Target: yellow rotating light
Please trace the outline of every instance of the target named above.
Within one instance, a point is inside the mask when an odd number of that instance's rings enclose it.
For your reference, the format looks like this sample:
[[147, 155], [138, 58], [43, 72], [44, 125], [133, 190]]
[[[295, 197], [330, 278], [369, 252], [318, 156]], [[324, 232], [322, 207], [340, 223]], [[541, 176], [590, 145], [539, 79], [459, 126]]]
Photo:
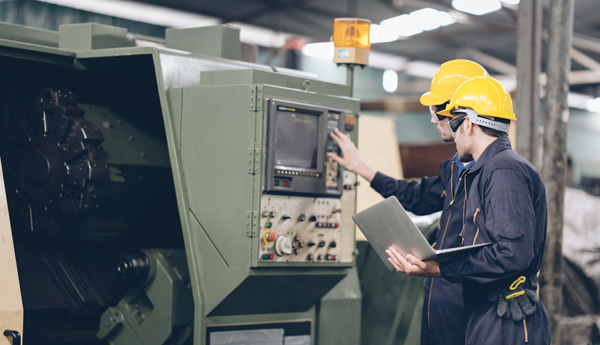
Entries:
[[335, 63], [368, 65], [369, 52], [371, 47], [369, 35], [370, 31], [371, 21], [366, 19], [354, 18], [336, 18], [334, 22], [333, 42], [335, 47], [334, 61]]

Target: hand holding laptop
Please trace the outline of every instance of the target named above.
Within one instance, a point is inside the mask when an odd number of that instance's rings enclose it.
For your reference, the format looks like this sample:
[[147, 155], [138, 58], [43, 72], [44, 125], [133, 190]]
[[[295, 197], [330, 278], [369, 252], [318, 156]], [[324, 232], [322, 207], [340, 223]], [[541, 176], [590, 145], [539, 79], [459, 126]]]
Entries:
[[[352, 218], [390, 271], [398, 270], [393, 261], [388, 261], [389, 255], [385, 252], [391, 248], [395, 250], [399, 256], [394, 255], [396, 263], [402, 264], [402, 259], [406, 260], [411, 255], [416, 261], [407, 263], [412, 265], [419, 264], [422, 270], [427, 270], [430, 274], [434, 274], [436, 269], [432, 265], [438, 265], [427, 261], [432, 260], [440, 262], [462, 256], [471, 251], [493, 243], [488, 243], [438, 250], [434, 250], [429, 244], [421, 232], [412, 221], [395, 196], [392, 196], [352, 216]], [[426, 262], [426, 267], [420, 264]], [[423, 273], [418, 270], [414, 273]], [[398, 267], [404, 268], [404, 264]]]
[[433, 278], [441, 277], [441, 273], [439, 267], [439, 263], [433, 260], [426, 261], [422, 261], [410, 254], [405, 257], [397, 250], [393, 247], [391, 247], [385, 251], [389, 256], [388, 260], [394, 267], [396, 271], [405, 273], [408, 275], [418, 276], [435, 277]]

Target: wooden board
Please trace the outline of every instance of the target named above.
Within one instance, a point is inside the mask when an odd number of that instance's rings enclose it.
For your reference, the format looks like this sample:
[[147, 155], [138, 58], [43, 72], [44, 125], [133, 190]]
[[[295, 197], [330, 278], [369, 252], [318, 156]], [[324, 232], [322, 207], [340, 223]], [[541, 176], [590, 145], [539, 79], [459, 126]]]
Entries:
[[[359, 119], [358, 146], [359, 152], [366, 163], [375, 169], [389, 176], [399, 179], [403, 179], [398, 142], [396, 135], [394, 119], [388, 118], [384, 118], [362, 115]], [[384, 199], [379, 194], [370, 187], [370, 183], [361, 177], [357, 178], [360, 184], [357, 189], [357, 213]], [[357, 227], [356, 234], [356, 240], [366, 241], [366, 239]]]
[[19, 332], [23, 337], [23, 308], [14, 248], [7, 203], [4, 180], [1, 165], [0, 163], [0, 275], [1, 279], [0, 288], [0, 345], [10, 345], [11, 341], [3, 335], [5, 330], [14, 330]]

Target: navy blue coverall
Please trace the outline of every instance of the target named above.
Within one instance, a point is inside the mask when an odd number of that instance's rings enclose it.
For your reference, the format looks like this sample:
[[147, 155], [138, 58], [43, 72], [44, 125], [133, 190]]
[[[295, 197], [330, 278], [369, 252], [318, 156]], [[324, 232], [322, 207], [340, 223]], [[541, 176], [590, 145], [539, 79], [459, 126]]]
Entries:
[[[386, 198], [393, 195], [398, 199], [405, 209], [417, 215], [426, 215], [442, 210], [434, 245], [434, 249], [443, 249], [461, 246], [463, 240], [460, 235], [465, 217], [464, 212], [466, 184], [463, 177], [471, 166], [462, 167], [456, 156], [452, 159], [444, 162], [440, 165], [440, 171], [438, 176], [430, 178], [424, 177], [421, 182], [397, 180], [377, 172], [371, 183], [371, 187]], [[425, 289], [422, 318], [421, 339], [421, 345], [465, 345], [465, 323], [461, 284], [453, 283], [441, 278], [426, 278], [424, 283]]]
[[491, 284], [501, 284], [507, 287], [521, 275], [527, 278], [522, 287], [536, 291], [537, 285], [537, 273], [541, 266], [546, 237], [547, 211], [545, 189], [542, 179], [534, 166], [511, 149], [510, 140], [506, 137], [500, 137], [487, 147], [466, 176], [467, 187], [469, 191], [467, 204], [465, 209], [466, 219], [463, 231], [464, 245], [493, 242], [495, 243], [456, 260], [440, 263], [440, 270], [444, 278], [451, 282], [462, 283], [466, 322], [466, 344], [479, 345], [485, 344], [508, 345], [529, 343], [539, 345], [550, 344], [550, 336], [547, 312], [540, 300], [536, 304], [536, 311], [521, 322], [505, 319], [497, 315], [497, 302], [491, 302], [488, 297], [493, 288]]

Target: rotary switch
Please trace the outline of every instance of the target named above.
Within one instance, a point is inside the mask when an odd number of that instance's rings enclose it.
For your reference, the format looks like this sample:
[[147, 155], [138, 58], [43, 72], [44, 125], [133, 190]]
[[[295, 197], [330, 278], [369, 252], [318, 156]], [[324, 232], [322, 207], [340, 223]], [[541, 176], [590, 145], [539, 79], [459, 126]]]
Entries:
[[291, 254], [292, 252], [292, 241], [288, 238], [284, 236], [279, 236], [275, 241], [275, 251], [278, 256], [282, 256]]

